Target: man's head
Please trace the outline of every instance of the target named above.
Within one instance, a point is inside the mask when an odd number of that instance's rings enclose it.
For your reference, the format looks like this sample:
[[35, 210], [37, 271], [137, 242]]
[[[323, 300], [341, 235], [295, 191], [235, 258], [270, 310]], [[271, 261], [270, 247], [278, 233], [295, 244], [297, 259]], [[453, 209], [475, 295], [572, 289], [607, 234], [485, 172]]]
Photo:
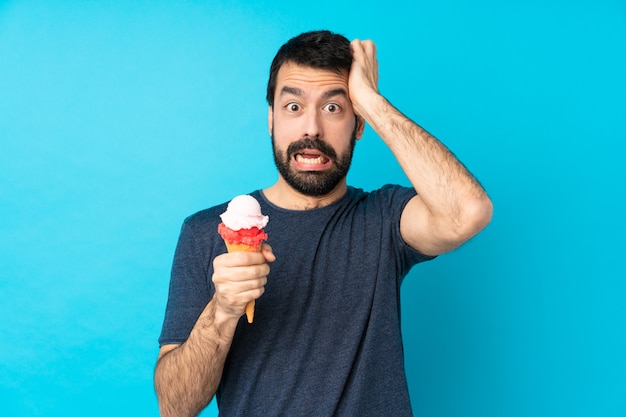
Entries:
[[278, 73], [283, 65], [290, 62], [301, 66], [337, 72], [349, 73], [352, 61], [352, 56], [349, 40], [343, 36], [329, 31], [311, 31], [299, 35], [291, 39], [279, 49], [271, 65], [266, 98], [270, 107], [274, 107], [274, 98]]
[[294, 38], [281, 47], [272, 64], [268, 86], [267, 99], [270, 105], [268, 111], [268, 122], [273, 148], [275, 162], [281, 177], [291, 188], [304, 195], [316, 197], [324, 196], [345, 185], [345, 180], [352, 158], [355, 142], [362, 136], [364, 121], [355, 115], [349, 95], [348, 81], [352, 59], [350, 43], [345, 37], [326, 31], [304, 33]]

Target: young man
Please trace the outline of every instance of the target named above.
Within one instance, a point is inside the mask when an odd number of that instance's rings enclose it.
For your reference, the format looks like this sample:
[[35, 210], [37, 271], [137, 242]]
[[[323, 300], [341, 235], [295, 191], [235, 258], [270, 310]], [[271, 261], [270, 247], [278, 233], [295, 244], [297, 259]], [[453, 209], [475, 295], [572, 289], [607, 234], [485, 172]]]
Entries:
[[[372, 41], [351, 41], [326, 31], [300, 34], [281, 47], [271, 66], [268, 88], [268, 124], [279, 174], [276, 184], [252, 193], [271, 220], [265, 230], [270, 238], [261, 253], [227, 253], [217, 230], [225, 204], [197, 213], [185, 220], [174, 260], [168, 305], [160, 341], [161, 349], [155, 372], [155, 384], [162, 416], [195, 416], [216, 394], [221, 416], [411, 416], [411, 410], [404, 368], [400, 323], [399, 287], [411, 266], [458, 247], [485, 227], [491, 219], [492, 205], [483, 188], [444, 145], [393, 107], [378, 91], [376, 50]], [[355, 143], [361, 138], [365, 123], [369, 123], [392, 151], [414, 188], [389, 185], [369, 193], [349, 186], [345, 183]], [[240, 319], [249, 300], [256, 300], [255, 320], [251, 325]]]

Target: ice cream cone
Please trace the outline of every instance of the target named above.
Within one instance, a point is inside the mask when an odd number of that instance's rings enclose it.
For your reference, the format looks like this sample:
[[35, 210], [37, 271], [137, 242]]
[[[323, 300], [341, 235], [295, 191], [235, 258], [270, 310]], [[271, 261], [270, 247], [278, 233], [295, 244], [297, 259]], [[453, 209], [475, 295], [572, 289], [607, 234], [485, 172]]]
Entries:
[[[256, 252], [261, 252], [261, 244], [257, 247], [249, 245], [241, 244], [225, 243], [229, 253], [241, 251]], [[248, 323], [252, 323], [254, 318], [255, 300], [247, 302], [245, 309], [245, 313], [247, 318]]]
[[241, 251], [252, 252], [260, 252], [261, 250], [261, 244], [257, 247], [251, 245], [243, 244], [229, 243], [225, 242], [227, 249], [229, 253]]
[[[253, 197], [249, 195], [241, 195], [232, 199], [228, 206], [226, 211], [220, 215], [222, 222], [218, 226], [218, 232], [226, 244], [229, 253], [242, 251], [253, 252], [261, 252], [262, 242], [268, 238], [267, 234], [262, 230], [267, 224], [269, 217], [262, 214], [260, 206], [257, 200]], [[255, 300], [248, 302], [245, 308], [248, 324], [253, 322], [254, 314]]]

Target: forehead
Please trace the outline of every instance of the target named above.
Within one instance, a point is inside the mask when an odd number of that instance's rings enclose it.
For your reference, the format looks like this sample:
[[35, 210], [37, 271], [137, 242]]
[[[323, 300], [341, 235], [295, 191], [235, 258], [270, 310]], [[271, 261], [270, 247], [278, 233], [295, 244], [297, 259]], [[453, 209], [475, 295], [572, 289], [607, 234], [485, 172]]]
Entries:
[[292, 62], [287, 62], [281, 66], [277, 75], [276, 92], [279, 94], [283, 87], [287, 86], [292, 87], [297, 87], [305, 90], [314, 89], [325, 90], [343, 87], [347, 90], [348, 86], [348, 75], [345, 71], [339, 72], [328, 70], [320, 69], [299, 65]]

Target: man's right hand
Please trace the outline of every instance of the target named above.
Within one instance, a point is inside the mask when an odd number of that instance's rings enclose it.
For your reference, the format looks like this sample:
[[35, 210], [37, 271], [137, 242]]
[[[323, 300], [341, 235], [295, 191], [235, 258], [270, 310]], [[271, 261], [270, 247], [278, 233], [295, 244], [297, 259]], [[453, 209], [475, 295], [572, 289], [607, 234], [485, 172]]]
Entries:
[[270, 269], [269, 263], [276, 259], [269, 244], [263, 244], [261, 252], [238, 252], [226, 253], [218, 256], [213, 260], [214, 271], [212, 279], [215, 286], [214, 300], [216, 304], [216, 308], [224, 314], [234, 316], [238, 318], [245, 313], [245, 307], [248, 302], [257, 299], [264, 293], [264, 289]]
[[261, 252], [236, 252], [219, 255], [214, 260], [214, 273], [212, 279], [215, 286], [215, 294], [204, 309], [186, 341], [181, 344], [162, 345], [155, 371], [155, 384], [161, 415], [166, 416], [197, 415], [209, 402], [218, 388], [221, 378], [226, 357], [229, 351], [238, 321], [244, 313], [246, 304], [262, 295], [270, 269], [268, 262], [274, 262], [275, 257], [270, 246], [264, 243]]

